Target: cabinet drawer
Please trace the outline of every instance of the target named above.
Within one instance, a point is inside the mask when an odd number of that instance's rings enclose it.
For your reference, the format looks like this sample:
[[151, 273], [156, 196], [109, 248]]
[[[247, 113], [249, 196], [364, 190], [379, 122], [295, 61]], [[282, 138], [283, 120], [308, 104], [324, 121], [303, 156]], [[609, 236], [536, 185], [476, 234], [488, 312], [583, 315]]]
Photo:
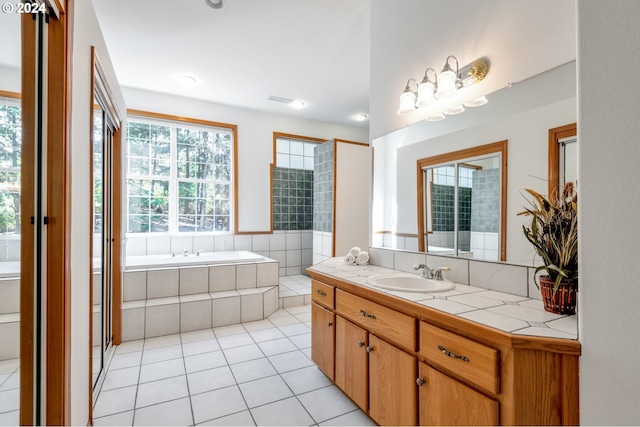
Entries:
[[334, 310], [334, 293], [335, 289], [333, 286], [327, 285], [316, 280], [312, 280], [312, 301]]
[[416, 320], [412, 317], [406, 315], [376, 303], [338, 289], [336, 292], [336, 311], [346, 318], [362, 326], [370, 332], [374, 333], [408, 350], [412, 351], [416, 351]]
[[442, 329], [424, 322], [420, 322], [420, 353], [432, 364], [447, 370], [458, 376], [467, 380], [488, 391], [498, 394], [500, 390], [499, 350], [495, 349]]

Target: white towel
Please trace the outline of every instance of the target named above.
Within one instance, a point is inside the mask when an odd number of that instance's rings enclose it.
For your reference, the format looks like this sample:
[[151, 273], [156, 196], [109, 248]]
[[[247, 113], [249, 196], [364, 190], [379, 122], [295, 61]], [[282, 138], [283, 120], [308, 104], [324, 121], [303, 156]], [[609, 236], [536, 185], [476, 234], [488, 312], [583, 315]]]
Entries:
[[356, 259], [361, 252], [361, 251], [360, 247], [352, 247], [349, 253]]
[[350, 254], [348, 254], [344, 257], [344, 261], [346, 265], [356, 265], [356, 257]]
[[362, 250], [356, 259], [356, 264], [359, 265], [367, 265], [369, 260], [369, 256], [368, 252]]

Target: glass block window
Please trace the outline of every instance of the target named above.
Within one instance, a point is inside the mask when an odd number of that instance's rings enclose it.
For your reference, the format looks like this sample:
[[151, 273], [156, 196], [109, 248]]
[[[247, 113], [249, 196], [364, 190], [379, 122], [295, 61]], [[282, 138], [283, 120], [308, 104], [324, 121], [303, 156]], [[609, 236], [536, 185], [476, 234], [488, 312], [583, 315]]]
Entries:
[[145, 118], [133, 117], [129, 121], [127, 135], [127, 233], [177, 232], [230, 232], [232, 226], [233, 130], [174, 122], [149, 120]]
[[314, 148], [319, 143], [301, 140], [280, 137], [276, 137], [276, 167], [309, 170], [313, 170], [314, 166]]

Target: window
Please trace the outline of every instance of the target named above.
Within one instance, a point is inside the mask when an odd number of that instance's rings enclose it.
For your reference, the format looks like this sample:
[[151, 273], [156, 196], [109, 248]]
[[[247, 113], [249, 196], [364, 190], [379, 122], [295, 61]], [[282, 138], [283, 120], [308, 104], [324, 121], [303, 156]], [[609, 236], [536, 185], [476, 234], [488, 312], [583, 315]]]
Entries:
[[20, 180], [22, 135], [21, 109], [20, 100], [6, 97], [0, 97], [0, 234], [6, 235], [13, 234], [20, 234]]
[[313, 170], [314, 166], [314, 149], [318, 142], [313, 142], [281, 137], [276, 137], [276, 166], [286, 168], [298, 169]]
[[169, 232], [228, 232], [232, 231], [233, 181], [233, 164], [235, 153], [235, 126], [225, 127], [213, 123], [209, 126], [201, 123], [162, 121], [138, 117], [130, 117], [127, 133], [127, 232], [132, 233]]

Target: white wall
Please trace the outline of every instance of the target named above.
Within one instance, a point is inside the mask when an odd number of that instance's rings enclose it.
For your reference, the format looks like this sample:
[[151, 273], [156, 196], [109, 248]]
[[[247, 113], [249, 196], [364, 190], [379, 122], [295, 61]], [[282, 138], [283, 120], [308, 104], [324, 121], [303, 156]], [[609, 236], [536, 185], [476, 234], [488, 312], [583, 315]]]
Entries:
[[71, 171], [71, 255], [70, 264], [72, 273], [71, 282], [71, 364], [70, 383], [71, 425], [86, 425], [88, 421], [89, 397], [87, 390], [90, 379], [89, 365], [90, 353], [89, 309], [90, 305], [89, 280], [91, 260], [89, 256], [89, 235], [92, 229], [89, 198], [92, 190], [90, 179], [90, 133], [90, 114], [92, 110], [91, 67], [91, 45], [96, 46], [99, 58], [106, 75], [118, 108], [124, 116], [124, 100], [118, 87], [108, 54], [91, 1], [76, 1], [74, 5], [73, 38], [73, 67], [71, 71], [72, 93], [72, 119], [70, 161]]
[[[8, 67], [4, 65], [0, 65], [0, 90], [5, 91], [20, 93], [21, 91], [21, 68]], [[15, 36], [17, 38], [20, 36], [17, 33]]]
[[272, 114], [159, 93], [130, 88], [123, 88], [128, 108], [226, 123], [238, 125], [238, 191], [239, 195], [238, 212], [238, 231], [247, 232], [266, 231], [270, 229], [270, 165], [273, 161], [273, 132], [279, 132], [326, 139], [336, 138], [368, 143], [368, 130], [341, 126], [282, 115]]
[[[598, 0], [582, 0], [578, 2], [578, 150], [580, 183], [579, 206], [580, 258], [579, 331], [582, 350], [580, 361], [580, 397], [581, 425], [638, 425], [640, 421], [640, 309], [640, 234], [639, 230], [640, 194], [635, 176], [640, 160], [639, 80], [629, 77], [629, 70], [640, 70], [640, 25], [640, 2], [633, 0], [602, 1]], [[604, 78], [617, 84], [604, 84]]]

